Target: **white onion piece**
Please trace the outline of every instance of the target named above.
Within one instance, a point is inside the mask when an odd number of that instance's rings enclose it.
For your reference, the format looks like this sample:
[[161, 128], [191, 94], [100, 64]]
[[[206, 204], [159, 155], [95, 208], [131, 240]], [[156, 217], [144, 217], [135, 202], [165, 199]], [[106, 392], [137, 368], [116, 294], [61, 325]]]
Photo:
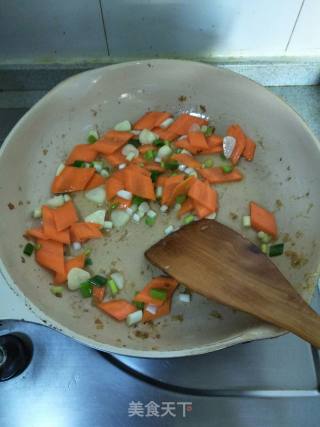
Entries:
[[126, 211], [122, 210], [116, 210], [116, 209], [111, 212], [111, 221], [112, 221], [115, 228], [120, 228], [127, 224], [130, 218], [130, 216]]
[[50, 207], [55, 208], [62, 206], [65, 202], [64, 196], [62, 195], [57, 195], [59, 196], [55, 196], [47, 201], [46, 204], [46, 205]]
[[85, 191], [85, 196], [88, 200], [93, 202], [99, 205], [103, 204], [106, 198], [106, 195], [105, 186], [101, 186], [94, 188], [86, 192]]
[[114, 272], [116, 273], [112, 273], [110, 276], [114, 281], [115, 282], [118, 289], [123, 289], [124, 285], [124, 278], [122, 274], [118, 272]]
[[85, 217], [85, 222], [100, 224], [102, 226], [103, 226], [105, 221], [106, 211], [105, 209], [101, 209], [94, 212]]
[[119, 131], [131, 131], [131, 123], [127, 120], [123, 120], [125, 121], [119, 122], [119, 123], [115, 125], [114, 130]]
[[71, 290], [76, 290], [80, 288], [81, 283], [85, 282], [86, 281], [90, 278], [90, 274], [86, 271], [80, 268], [75, 267], [71, 269], [68, 273], [67, 277], [68, 283], [68, 288]]

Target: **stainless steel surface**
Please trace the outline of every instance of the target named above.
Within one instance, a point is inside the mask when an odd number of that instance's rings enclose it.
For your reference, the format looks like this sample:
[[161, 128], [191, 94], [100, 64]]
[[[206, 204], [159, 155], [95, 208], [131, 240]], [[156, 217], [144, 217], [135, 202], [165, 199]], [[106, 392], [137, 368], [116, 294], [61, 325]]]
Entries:
[[[25, 322], [0, 321], [0, 335], [16, 332], [26, 334], [33, 342], [33, 357], [29, 366], [21, 375], [0, 384], [0, 426], [7, 427], [62, 427], [144, 425], [163, 425], [218, 426], [275, 427], [279, 426], [318, 427], [320, 422], [320, 353], [292, 335], [288, 335], [275, 339], [245, 344], [210, 354], [191, 358], [164, 360], [151, 360], [123, 357], [98, 353], [48, 328]], [[319, 137], [320, 133], [318, 114], [320, 90], [315, 88], [280, 88], [276, 91], [297, 109]], [[174, 402], [177, 416], [151, 417], [127, 416], [130, 401], [139, 401], [146, 406], [151, 400], [160, 405], [165, 401]], [[0, 141], [5, 136], [14, 124], [31, 105], [25, 104], [25, 108], [16, 108], [12, 102], [7, 109], [4, 101], [0, 109]], [[192, 410], [183, 417], [177, 402], [192, 402]], [[320, 312], [319, 292], [315, 294], [314, 307]], [[8, 303], [8, 299], [0, 299], [0, 313]], [[21, 312], [20, 319], [25, 315]]]

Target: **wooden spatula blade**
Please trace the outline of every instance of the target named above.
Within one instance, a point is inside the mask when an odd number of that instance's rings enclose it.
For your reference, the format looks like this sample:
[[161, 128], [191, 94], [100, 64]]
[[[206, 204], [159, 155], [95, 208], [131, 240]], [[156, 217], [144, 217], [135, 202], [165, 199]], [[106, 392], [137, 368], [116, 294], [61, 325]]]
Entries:
[[262, 253], [259, 248], [238, 233], [216, 221], [210, 220], [201, 220], [188, 225], [163, 239], [146, 251], [145, 255], [147, 259], [180, 282], [185, 284], [193, 290], [209, 298], [254, 315], [264, 320], [291, 331], [317, 346], [320, 347], [320, 318], [304, 301], [269, 258]]

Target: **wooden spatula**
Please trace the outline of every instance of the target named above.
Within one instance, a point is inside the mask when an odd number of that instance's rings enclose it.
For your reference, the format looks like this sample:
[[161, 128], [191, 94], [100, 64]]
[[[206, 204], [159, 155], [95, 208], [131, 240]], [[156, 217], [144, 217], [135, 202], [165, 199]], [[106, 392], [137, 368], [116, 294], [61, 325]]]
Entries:
[[262, 253], [259, 248], [238, 233], [223, 225], [213, 220], [202, 220], [183, 227], [160, 241], [145, 252], [147, 259], [165, 272], [196, 292], [221, 303], [254, 315], [261, 319], [292, 332], [320, 349], [320, 318], [299, 295], [269, 258]]

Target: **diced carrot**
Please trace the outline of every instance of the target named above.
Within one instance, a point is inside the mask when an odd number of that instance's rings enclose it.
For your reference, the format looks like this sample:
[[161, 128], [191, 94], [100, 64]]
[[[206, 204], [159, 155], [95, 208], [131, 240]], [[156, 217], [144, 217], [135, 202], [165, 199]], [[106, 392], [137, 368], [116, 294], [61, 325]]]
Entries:
[[101, 226], [100, 224], [89, 223], [85, 222], [74, 223], [70, 228], [70, 233], [71, 241], [74, 242], [84, 242], [90, 239], [100, 238], [103, 237], [103, 236], [100, 230]]
[[233, 182], [240, 181], [243, 179], [243, 175], [240, 171], [239, 169], [233, 169], [232, 172], [228, 173], [224, 173], [221, 167], [215, 167], [213, 168], [202, 168], [198, 170], [198, 171], [202, 177], [206, 179], [210, 184], [219, 184]]
[[208, 137], [207, 136], [207, 141], [209, 148], [223, 145], [223, 137], [222, 137], [218, 135], [214, 134]]
[[186, 139], [182, 139], [182, 140], [175, 141], [175, 147], [178, 148], [187, 150], [193, 154], [197, 154], [198, 150], [191, 146], [190, 142]]
[[105, 302], [98, 303], [97, 306], [98, 308], [110, 316], [114, 318], [119, 321], [121, 321], [125, 319], [129, 314], [134, 312], [138, 309], [132, 304], [125, 300], [121, 299], [117, 300], [112, 300]]
[[144, 167], [147, 170], [151, 172], [164, 172], [165, 169], [158, 163], [156, 162], [147, 162]]
[[168, 178], [168, 176], [163, 174], [161, 175], [159, 175], [156, 181], [156, 185], [159, 186], [163, 187], [165, 183]]
[[143, 167], [145, 163], [147, 163], [145, 159], [139, 155], [140, 156], [135, 157], [130, 163], [131, 165], [134, 164], [140, 166], [138, 167]]
[[174, 176], [167, 177], [163, 185], [163, 191], [161, 200], [161, 204], [169, 205], [168, 204], [171, 199], [174, 190], [176, 186], [184, 180], [184, 176], [182, 175], [172, 175]]
[[212, 212], [215, 212], [217, 209], [217, 195], [216, 191], [207, 184], [197, 179], [192, 183], [192, 184], [188, 192], [188, 196], [194, 200], [195, 202], [200, 204], [205, 207]]
[[150, 293], [151, 289], [159, 289], [167, 291], [167, 296], [166, 300], [170, 300], [178, 284], [176, 280], [170, 277], [165, 277], [161, 276], [152, 279], [134, 298], [134, 301], [142, 302], [146, 304], [151, 304], [159, 307], [164, 304], [164, 300], [157, 299], [152, 297]]
[[57, 284], [62, 284], [66, 282], [67, 280], [67, 276], [69, 272], [72, 268], [83, 268], [85, 263], [85, 255], [82, 254], [78, 256], [71, 259], [65, 260], [64, 265], [64, 274], [58, 273], [57, 272], [54, 278], [54, 283]]
[[166, 128], [161, 128], [157, 127], [157, 128], [152, 129], [152, 133], [153, 132], [158, 135], [159, 139], [170, 141], [172, 141], [178, 137], [178, 136], [179, 135], [174, 132], [170, 131], [170, 129]]
[[67, 166], [62, 170], [61, 174], [55, 177], [50, 190], [54, 193], [64, 193], [84, 190], [86, 186], [95, 173], [95, 168], [81, 168], [75, 167]]
[[150, 177], [146, 176], [141, 173], [138, 173], [129, 168], [126, 168], [125, 173], [125, 189], [130, 192], [134, 195], [150, 200], [155, 200], [155, 196], [153, 183]]
[[218, 154], [223, 153], [223, 146], [214, 146], [212, 148], [211, 146], [208, 150], [204, 150], [200, 153], [203, 154]]
[[139, 150], [139, 153], [143, 155], [144, 154], [149, 151], [154, 151], [156, 150], [156, 146], [152, 144], [143, 144], [145, 145], [141, 145], [138, 150]]
[[106, 194], [107, 198], [109, 201], [115, 197], [119, 191], [124, 189], [124, 183], [123, 183], [117, 178], [113, 175], [106, 179]]
[[123, 189], [124, 187], [125, 177], [124, 175], [125, 169], [120, 169], [122, 170], [117, 169], [119, 170], [114, 170], [112, 173], [112, 177], [116, 178], [119, 181], [123, 184]]
[[185, 179], [176, 185], [171, 194], [170, 198], [167, 202], [168, 206], [172, 206], [175, 202], [177, 197], [181, 195], [186, 195], [188, 192], [195, 179], [196, 179], [195, 176], [190, 176]]
[[187, 213], [192, 212], [194, 209], [194, 203], [192, 199], [188, 198], [182, 203], [182, 204], [180, 209], [177, 214], [178, 218], [180, 218]]
[[126, 157], [122, 154], [120, 150], [109, 155], [105, 155], [104, 157], [107, 162], [112, 166], [114, 167], [126, 162]]
[[181, 164], [183, 164], [187, 166], [188, 167], [198, 169], [196, 168], [201, 168], [201, 163], [200, 163], [191, 156], [187, 154], [175, 154], [171, 156], [171, 159], [178, 161]]
[[215, 211], [209, 209], [197, 202], [194, 202], [194, 204], [195, 212], [198, 218], [200, 219], [204, 218]]
[[192, 148], [198, 152], [200, 152], [204, 150], [208, 150], [208, 144], [205, 137], [203, 133], [199, 131], [200, 132], [189, 132], [188, 135], [188, 139]]
[[135, 164], [131, 163], [123, 171], [123, 182], [125, 182], [125, 178], [127, 171], [130, 171], [134, 173], [141, 174], [150, 178], [151, 174], [145, 167], [139, 166], [139, 164]]
[[171, 117], [171, 114], [166, 112], [151, 111], [144, 114], [134, 125], [134, 129], [139, 130], [147, 129], [151, 130], [155, 127], [160, 126], [161, 123], [168, 118]]
[[35, 258], [38, 263], [39, 264], [44, 267], [59, 274], [64, 274], [64, 256], [63, 243], [57, 242], [58, 241], [38, 239], [37, 243], [41, 246], [35, 253]]
[[254, 202], [250, 202], [250, 207], [251, 227], [257, 231], [262, 231], [270, 235], [275, 239], [276, 239], [278, 233], [276, 220], [274, 214], [261, 206]]
[[75, 146], [74, 146], [65, 163], [67, 165], [71, 165], [76, 161], [78, 160], [87, 162], [91, 162], [95, 160], [97, 155], [97, 152], [92, 149], [92, 145], [90, 144], [79, 144]]
[[41, 239], [46, 240], [47, 238], [43, 230], [43, 227], [39, 227], [41, 228], [33, 228], [26, 230], [26, 235], [37, 239]]
[[103, 300], [105, 296], [105, 292], [106, 290], [105, 286], [101, 287], [95, 286], [93, 286], [92, 291], [92, 300], [94, 305], [100, 304]]
[[63, 205], [57, 208], [52, 210], [53, 217], [55, 222], [56, 228], [59, 232], [64, 230], [71, 226], [74, 223], [78, 221], [78, 217], [77, 212], [75, 208], [74, 203], [70, 200]]
[[246, 138], [246, 145], [242, 155], [246, 160], [251, 161], [253, 160], [255, 154], [256, 146], [255, 142], [251, 139], [250, 138]]
[[131, 206], [132, 202], [132, 200], [128, 200], [120, 197], [119, 196], [115, 196], [111, 201], [111, 204], [117, 204], [117, 208], [121, 209], [125, 209]]
[[233, 124], [228, 127], [227, 131], [227, 135], [230, 136], [234, 137], [236, 140], [236, 144], [234, 148], [230, 159], [233, 165], [236, 165], [239, 161], [242, 154], [245, 148], [246, 144], [246, 136], [240, 125], [236, 124]]
[[208, 121], [199, 117], [194, 116], [184, 113], [183, 113], [169, 126], [168, 130], [175, 133], [179, 135], [187, 135], [190, 130], [193, 124], [198, 124], [199, 126], [208, 124]]
[[89, 190], [105, 184], [106, 180], [104, 177], [97, 173], [95, 173], [88, 183], [85, 188], [85, 190]]
[[152, 321], [156, 319], [164, 316], [169, 314], [171, 309], [171, 299], [165, 301], [164, 304], [159, 307], [158, 308], [155, 314], [153, 314], [149, 312], [146, 310], [143, 311], [143, 316], [142, 321], [145, 322]]
[[47, 239], [50, 239], [59, 242], [67, 244], [70, 244], [70, 235], [69, 230], [58, 231], [56, 225], [54, 214], [55, 210], [50, 208], [47, 206], [43, 206], [42, 209], [43, 231]]
[[114, 153], [122, 148], [134, 135], [129, 132], [123, 132], [111, 130], [104, 134], [103, 137], [93, 144], [91, 145], [92, 149], [97, 152], [108, 156]]

